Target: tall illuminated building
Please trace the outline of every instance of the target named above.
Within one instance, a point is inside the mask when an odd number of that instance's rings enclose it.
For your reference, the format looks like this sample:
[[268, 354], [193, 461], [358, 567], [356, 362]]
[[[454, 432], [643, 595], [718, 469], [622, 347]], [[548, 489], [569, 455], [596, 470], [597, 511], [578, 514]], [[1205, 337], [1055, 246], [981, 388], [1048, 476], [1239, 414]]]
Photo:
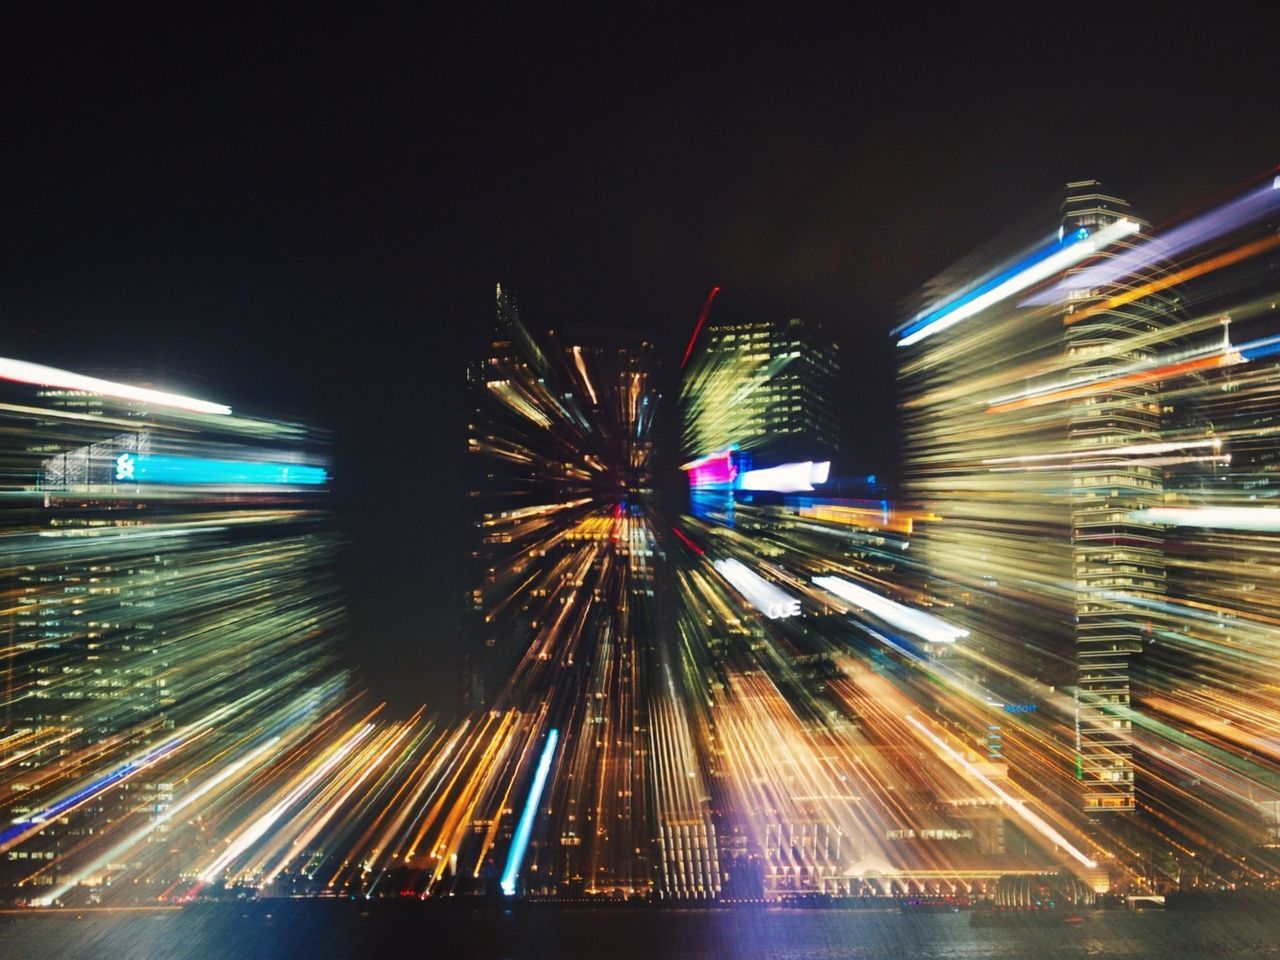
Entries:
[[[495, 325], [484, 356], [467, 367], [471, 412], [468, 425], [469, 518], [475, 535], [469, 547], [467, 608], [469, 705], [478, 706], [492, 702], [494, 690], [506, 680], [537, 626], [544, 593], [519, 589], [536, 571], [551, 567], [581, 541], [608, 540], [615, 528], [605, 520], [641, 515], [653, 492], [653, 429], [660, 397], [653, 380], [657, 354], [650, 339], [622, 331], [580, 330], [569, 324], [536, 337], [521, 318], [515, 298], [499, 286], [495, 298]], [[564, 523], [572, 529], [568, 535], [544, 545], [541, 539]], [[643, 556], [649, 548], [640, 540], [622, 550], [624, 555]]]
[[780, 321], [728, 322], [709, 325], [701, 337], [701, 346], [684, 374], [681, 391], [684, 457], [692, 459], [734, 446], [751, 453], [757, 463], [827, 459], [839, 449], [838, 428], [832, 405], [832, 390], [839, 372], [839, 345], [815, 322], [798, 318]]
[[[814, 479], [825, 483], [831, 458], [839, 449], [839, 431], [832, 403], [833, 389], [840, 370], [838, 345], [817, 322], [796, 318], [779, 321], [722, 322], [708, 326], [691, 346], [692, 357], [683, 374], [680, 392], [682, 458], [691, 489], [691, 509], [694, 516], [733, 525], [735, 501], [747, 472], [794, 463], [816, 464]], [[812, 488], [803, 480], [796, 488]]]
[[[182, 795], [183, 768], [178, 757], [202, 716], [222, 718], [199, 742], [227, 747], [252, 734], [273, 704], [340, 681], [333, 643], [344, 629], [336, 573], [338, 538], [326, 509], [325, 439], [301, 425], [235, 415], [226, 407], [119, 383], [2, 360], [6, 397], [5, 504], [1, 534], [10, 602], [0, 614], [10, 653], [4, 667], [4, 814], [13, 825], [0, 841], [7, 881], [45, 890], [69, 875], [95, 886], [175, 882], [178, 860], [146, 856], [165, 843], [169, 809]], [[124, 858], [100, 860], [99, 844], [147, 823], [149, 840]]]
[[[1267, 732], [1280, 724], [1275, 685], [1268, 680], [1280, 667], [1275, 625], [1280, 603], [1274, 554], [1280, 486], [1280, 366], [1275, 361], [1280, 320], [1277, 310], [1276, 255], [1236, 259], [1237, 250], [1274, 250], [1274, 225], [1265, 224], [1210, 254], [1232, 262], [1178, 287], [1187, 335], [1176, 356], [1192, 357], [1162, 382], [1163, 445], [1167, 459], [1164, 500], [1146, 513], [1166, 534], [1167, 596], [1148, 600], [1152, 633], [1135, 674], [1135, 718], [1146, 729], [1177, 729], [1181, 748], [1139, 753], [1139, 803], [1152, 809], [1181, 844], [1248, 852], [1252, 869], [1280, 870], [1280, 754], [1265, 746]], [[1203, 258], [1186, 268], [1191, 274], [1202, 270]], [[1207, 776], [1206, 758], [1213, 758], [1214, 776]]]
[[[467, 633], [470, 705], [482, 724], [500, 723], [508, 742], [538, 745], [510, 751], [476, 777], [483, 797], [471, 813], [472, 838], [458, 852], [476, 882], [493, 884], [503, 861], [502, 890], [564, 895], [644, 895], [658, 887], [706, 897], [715, 872], [705, 870], [706, 849], [715, 849], [707, 828], [689, 830], [704, 798], [662, 768], [669, 735], [680, 741], [682, 719], [662, 709], [656, 730], [650, 720], [663, 657], [655, 628], [657, 541], [653, 492], [654, 426], [660, 395], [655, 382], [656, 350], [644, 335], [561, 324], [533, 329], [522, 319], [509, 292], [497, 289], [496, 324], [485, 354], [467, 370], [472, 408], [468, 433], [471, 491]], [[510, 796], [531, 796], [518, 818]], [[701, 850], [696, 869], [686, 869], [691, 850]]]
[[[1280, 755], [1266, 739], [1275, 728], [1276, 614], [1276, 480], [1280, 458], [1280, 326], [1276, 283], [1280, 182], [1272, 172], [1217, 206], [1148, 235], [1124, 203], [1090, 180], [1069, 184], [1057, 231], [972, 256], [925, 289], [920, 311], [899, 328], [907, 493], [936, 517], [911, 538], [931, 599], [971, 631], [951, 662], [993, 710], [1012, 701], [1031, 712], [1003, 728], [1011, 778], [1091, 820], [1098, 851], [1149, 847], [1164, 861], [1229, 882], [1274, 874], [1280, 827]], [[1138, 874], [1162, 873], [1166, 884], [1178, 871], [1144, 864]]]
[[[1131, 709], [1132, 662], [1151, 638], [1153, 614], [1150, 603], [1166, 593], [1162, 528], [1132, 517], [1134, 513], [1162, 502], [1163, 470], [1158, 459], [1138, 452], [1155, 446], [1161, 438], [1161, 384], [1148, 379], [1068, 400], [1071, 462], [1071, 524], [1079, 710], [1079, 773], [1085, 813], [1131, 812], [1135, 809], [1134, 762]], [[1111, 290], [1073, 290], [1064, 315], [1066, 347], [1072, 377], [1084, 381], [1114, 381], [1126, 370], [1151, 361], [1166, 344], [1177, 303], [1169, 296], [1148, 296], [1120, 306], [1110, 306]], [[1125, 201], [1103, 193], [1097, 180], [1068, 183], [1061, 223], [1066, 234], [1083, 228], [1093, 234], [1123, 219], [1136, 223]], [[1135, 233], [1102, 255], [1115, 256], [1133, 247]]]
[[[1093, 180], [1069, 184], [1062, 206], [1015, 234], [980, 249], [924, 287], [916, 315], [895, 330], [901, 361], [904, 495], [935, 519], [919, 526], [911, 545], [928, 600], [971, 631], [952, 653], [951, 666], [972, 685], [969, 704], [949, 703], [955, 719], [970, 731], [971, 743], [1030, 790], [1087, 814], [1134, 809], [1129, 664], [1141, 647], [1142, 624], [1131, 598], [1164, 591], [1158, 530], [1128, 516], [1161, 496], [1160, 462], [1131, 449], [1159, 439], [1159, 384], [1148, 382], [1100, 392], [1090, 386], [1154, 355], [1165, 338], [1159, 304], [1146, 297], [1119, 307], [1109, 306], [1100, 287], [1056, 292], [1079, 271], [1131, 248], [1140, 227], [1122, 200], [1105, 195]], [[1041, 748], [1044, 723], [1076, 740], [1061, 751], [1075, 758], [1069, 769]], [[1009, 703], [1035, 712], [1012, 718], [1003, 710]]]

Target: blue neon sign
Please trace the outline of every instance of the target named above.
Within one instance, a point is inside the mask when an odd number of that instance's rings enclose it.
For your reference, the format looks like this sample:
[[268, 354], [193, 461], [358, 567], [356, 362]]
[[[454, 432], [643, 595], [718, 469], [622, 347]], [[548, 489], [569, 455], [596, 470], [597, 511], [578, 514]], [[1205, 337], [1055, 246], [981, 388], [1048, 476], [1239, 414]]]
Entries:
[[266, 461], [232, 460], [191, 457], [141, 455], [125, 451], [114, 459], [114, 479], [118, 482], [169, 484], [220, 484], [313, 486], [327, 483], [328, 475], [324, 468], [312, 465]]

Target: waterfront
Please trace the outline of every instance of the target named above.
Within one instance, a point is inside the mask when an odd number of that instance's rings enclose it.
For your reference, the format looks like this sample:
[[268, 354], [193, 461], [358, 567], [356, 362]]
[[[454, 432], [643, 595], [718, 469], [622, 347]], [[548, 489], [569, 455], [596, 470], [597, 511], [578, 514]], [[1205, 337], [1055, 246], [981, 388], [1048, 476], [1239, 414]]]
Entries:
[[0, 926], [0, 956], [13, 959], [72, 960], [103, 957], [119, 960], [163, 957], [196, 960], [290, 956], [321, 960], [328, 958], [390, 957], [406, 953], [433, 958], [638, 958], [786, 960], [1018, 958], [1099, 957], [1151, 958], [1184, 957], [1274, 957], [1280, 954], [1280, 918], [1274, 913], [1092, 911], [1080, 925], [1028, 921], [1001, 928], [974, 928], [967, 913], [904, 914], [895, 908], [865, 910], [751, 909], [450, 909], [412, 903], [368, 906], [349, 902], [296, 901], [207, 907], [174, 911], [8, 915]]

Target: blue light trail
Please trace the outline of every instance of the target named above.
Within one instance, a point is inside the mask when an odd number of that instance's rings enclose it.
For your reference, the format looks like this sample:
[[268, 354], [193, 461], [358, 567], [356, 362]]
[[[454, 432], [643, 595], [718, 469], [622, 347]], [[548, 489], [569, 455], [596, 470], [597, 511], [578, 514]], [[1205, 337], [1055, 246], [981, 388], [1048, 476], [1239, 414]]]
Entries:
[[[1026, 258], [959, 297], [930, 312], [894, 332], [900, 334], [899, 346], [909, 345], [922, 338], [930, 328], [970, 308], [970, 312], [977, 312], [970, 307], [974, 302], [1011, 281], [1032, 268], [1043, 263], [1066, 248], [1087, 239], [1089, 231], [1083, 227], [1039, 249]], [[970, 314], [966, 311], [959, 319]]]
[[123, 452], [116, 460], [115, 480], [124, 482], [178, 484], [320, 485], [327, 482], [328, 476], [324, 468], [312, 465], [264, 461], [229, 460], [191, 457], [135, 455]]
[[540, 798], [545, 786], [558, 738], [558, 730], [553, 728], [549, 731], [546, 744], [543, 750], [531, 789], [514, 836], [512, 845], [501, 881], [502, 890], [508, 896], [514, 896], [517, 878], [529, 841]]

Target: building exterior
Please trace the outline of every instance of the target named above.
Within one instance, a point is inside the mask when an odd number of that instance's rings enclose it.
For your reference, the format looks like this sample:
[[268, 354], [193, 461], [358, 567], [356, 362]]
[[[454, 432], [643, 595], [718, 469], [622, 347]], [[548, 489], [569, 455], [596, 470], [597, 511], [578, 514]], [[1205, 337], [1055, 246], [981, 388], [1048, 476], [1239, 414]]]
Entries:
[[[338, 535], [327, 510], [326, 439], [302, 425], [173, 407], [181, 398], [146, 400], [62, 388], [8, 383], [4, 424], [5, 500], [0, 531], [7, 598], [0, 619], [9, 652], [4, 666], [3, 757], [4, 816], [14, 824], [0, 842], [4, 883], [36, 895], [72, 877], [98, 891], [115, 884], [174, 884], [182, 857], [150, 857], [166, 843], [170, 808], [182, 798], [180, 750], [207, 716], [223, 718], [199, 736], [203, 745], [232, 744], [252, 733], [272, 704], [342, 678], [334, 647], [344, 628], [337, 574]], [[122, 830], [142, 830], [149, 838], [120, 859], [102, 858], [99, 847]]]
[[[1165, 589], [1162, 528], [1132, 516], [1163, 501], [1163, 466], [1134, 451], [1157, 445], [1161, 437], [1161, 384], [1157, 381], [1124, 382], [1123, 386], [1070, 399], [1068, 449], [1071, 454], [1071, 531], [1075, 593], [1075, 637], [1078, 668], [1078, 771], [1083, 791], [1083, 808], [1090, 816], [1135, 810], [1131, 706], [1132, 659], [1140, 655], [1152, 629], [1150, 600], [1162, 599]], [[1064, 317], [1069, 376], [1081, 382], [1115, 381], [1136, 365], [1150, 364], [1166, 344], [1175, 321], [1176, 304], [1170, 296], [1148, 296], [1120, 306], [1109, 306], [1110, 290], [1073, 290]], [[1093, 234], [1123, 218], [1134, 220], [1125, 201], [1105, 194], [1096, 180], [1068, 183], [1061, 225], [1068, 234], [1083, 227]], [[1139, 240], [1134, 233], [1102, 255], [1121, 256]]]
[[[691, 513], [697, 518], [735, 527], [738, 503], [777, 499], [778, 492], [808, 490], [828, 479], [831, 459], [839, 449], [838, 427], [832, 404], [832, 391], [839, 372], [838, 344], [815, 322], [794, 318], [787, 320], [712, 324], [700, 338], [701, 346], [682, 377], [680, 396], [683, 468], [690, 483]], [[775, 468], [787, 476], [756, 472]]]
[[681, 392], [683, 457], [690, 460], [733, 447], [750, 454], [754, 463], [761, 467], [789, 461], [828, 460], [839, 450], [838, 427], [832, 404], [832, 390], [840, 369], [838, 344], [816, 322], [797, 318], [785, 320], [710, 324], [701, 338], [703, 345], [683, 377]]
[[469, 589], [465, 601], [470, 706], [491, 704], [495, 690], [506, 681], [536, 628], [548, 586], [525, 591], [519, 585], [553, 568], [564, 554], [589, 543], [606, 543], [630, 559], [640, 583], [652, 579], [647, 563], [639, 562], [652, 555], [642, 524], [628, 524], [626, 544], [616, 538], [621, 521], [641, 518], [653, 493], [654, 425], [660, 398], [655, 382], [656, 352], [651, 340], [623, 331], [575, 330], [570, 324], [535, 337], [521, 319], [515, 299], [499, 286], [496, 297], [496, 323], [485, 357], [468, 365], [467, 378], [472, 411], [468, 428], [470, 519], [476, 534], [468, 550]]
[[[1108, 289], [1071, 286], [1076, 273], [1134, 248], [1141, 226], [1121, 199], [1105, 194], [1095, 180], [1068, 184], [1053, 233], [1044, 237], [1045, 223], [1026, 231], [1017, 255], [1001, 244], [982, 249], [927, 286], [917, 316], [900, 327], [905, 498], [939, 519], [922, 526], [912, 543], [930, 598], [972, 632], [966, 647], [981, 655], [954, 663], [991, 704], [1020, 704], [1042, 714], [1014, 724], [1008, 715], [967, 719], [974, 741], [1039, 794], [1092, 815], [1134, 810], [1134, 770], [1130, 711], [1131, 660], [1140, 654], [1148, 616], [1136, 614], [1135, 599], [1164, 595], [1161, 530], [1132, 516], [1162, 498], [1161, 462], [1134, 451], [1160, 439], [1160, 384], [1149, 378], [1111, 391], [1095, 389], [1135, 365], [1150, 363], [1169, 339], [1168, 300], [1153, 295], [1113, 306]], [[1073, 731], [1074, 769], [1066, 771], [1033, 744], [1043, 735], [1032, 731], [1051, 714]], [[1030, 292], [1044, 285], [1070, 287], [1066, 296], [1040, 299]], [[1074, 691], [1065, 703], [1060, 690]]]
[[[635, 896], [659, 890], [672, 897], [710, 896], [715, 875], [706, 868], [707, 850], [715, 850], [703, 798], [686, 777], [674, 778], [662, 765], [668, 737], [685, 736], [682, 718], [663, 708], [659, 685], [665, 686], [658, 632], [658, 516], [654, 501], [654, 430], [659, 404], [654, 343], [643, 335], [562, 324], [536, 331], [522, 320], [510, 293], [498, 288], [495, 329], [485, 357], [468, 369], [472, 413], [468, 437], [474, 540], [468, 545], [471, 587], [466, 598], [470, 705], [480, 724], [500, 715], [516, 737], [555, 745], [554, 770], [546, 781], [546, 809], [520, 830], [507, 799], [530, 783], [532, 749], [478, 775], [484, 799], [470, 812], [472, 831], [484, 838], [467, 857], [509, 864], [502, 883], [547, 895]], [[527, 871], [518, 867], [523, 842], [528, 844]]]
[[1140, 792], [1140, 802], [1176, 831], [1180, 843], [1205, 843], [1250, 853], [1250, 871], [1280, 872], [1280, 757], [1260, 744], [1280, 720], [1270, 676], [1280, 669], [1280, 649], [1274, 627], [1278, 611], [1273, 513], [1280, 487], [1280, 370], [1270, 349], [1277, 328], [1272, 306], [1275, 290], [1257, 282], [1275, 271], [1275, 259], [1211, 286], [1189, 285], [1181, 292], [1198, 327], [1191, 352], [1212, 362], [1165, 379], [1162, 392], [1163, 442], [1169, 452], [1163, 502], [1148, 512], [1164, 531], [1167, 592], [1147, 602], [1150, 635], [1135, 677], [1134, 718], [1146, 729], [1177, 729], [1189, 754], [1216, 758], [1223, 773], [1207, 776], [1208, 768], [1174, 751], [1151, 751], [1136, 757], [1142, 781], [1154, 787]]
[[1280, 182], [1270, 175], [1230, 201], [1151, 235], [1123, 202], [1090, 180], [1068, 184], [1055, 234], [979, 251], [925, 288], [919, 313], [898, 329], [907, 498], [937, 518], [917, 530], [911, 541], [929, 598], [972, 633], [952, 665], [990, 702], [1028, 710], [1000, 728], [1010, 777], [1064, 812], [1073, 806], [1099, 847], [1159, 851], [1135, 872], [1151, 877], [1202, 874], [1202, 863], [1225, 850], [1256, 856], [1213, 868], [1226, 883], [1274, 872], [1280, 783], [1275, 752], [1262, 744], [1275, 719], [1268, 677], [1276, 665], [1273, 604], [1277, 427], [1276, 217], [1280, 208]]

